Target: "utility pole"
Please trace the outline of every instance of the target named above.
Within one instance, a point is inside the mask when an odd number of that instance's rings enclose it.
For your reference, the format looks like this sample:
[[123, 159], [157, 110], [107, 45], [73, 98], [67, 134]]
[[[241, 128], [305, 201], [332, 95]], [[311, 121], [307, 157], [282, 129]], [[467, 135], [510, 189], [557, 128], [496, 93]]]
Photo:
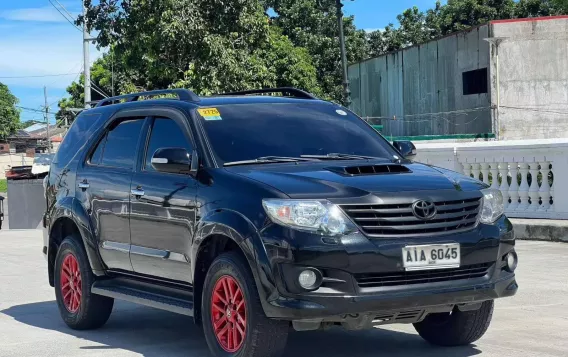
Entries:
[[86, 13], [86, 9], [83, 0], [81, 0], [83, 9], [83, 43], [84, 65], [84, 105], [86, 109], [90, 108], [91, 96], [91, 82], [90, 78], [89, 41], [90, 40], [89, 35], [86, 24], [86, 19], [85, 17]]
[[339, 30], [339, 34], [341, 54], [343, 81], [344, 91], [345, 103], [347, 107], [351, 105], [351, 100], [348, 75], [347, 62], [345, 43], [343, 21], [343, 14], [342, 9], [343, 5], [341, 0], [336, 0], [337, 15]]
[[49, 127], [49, 109], [47, 97], [47, 89], [44, 85], [44, 90], [45, 110], [44, 117], [47, 125], [46, 126], [46, 135], [47, 147], [48, 153], [51, 153], [51, 145]]

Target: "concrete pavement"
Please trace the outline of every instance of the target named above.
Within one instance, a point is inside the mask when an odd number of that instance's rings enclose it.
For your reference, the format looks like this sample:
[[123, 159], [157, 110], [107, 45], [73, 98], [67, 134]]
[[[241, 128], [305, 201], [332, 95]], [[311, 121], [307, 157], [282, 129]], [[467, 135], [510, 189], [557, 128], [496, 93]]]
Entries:
[[[107, 325], [97, 331], [74, 331], [67, 328], [60, 318], [54, 299], [54, 293], [47, 281], [46, 263], [41, 252], [41, 232], [33, 230], [2, 231], [0, 233], [0, 356], [97, 356], [144, 356], [153, 357], [176, 356], [205, 357], [209, 355], [201, 330], [187, 317], [118, 301]], [[291, 333], [285, 356], [302, 357], [373, 357], [382, 356], [407, 357], [424, 356], [465, 357], [476, 356], [499, 357], [563, 357], [568, 356], [568, 244], [518, 241], [520, 261], [518, 272], [519, 292], [515, 297], [497, 301], [493, 322], [487, 334], [474, 345], [458, 348], [439, 348], [428, 345], [415, 333], [412, 326], [396, 325], [360, 332], [347, 332], [339, 329], [323, 332]]]

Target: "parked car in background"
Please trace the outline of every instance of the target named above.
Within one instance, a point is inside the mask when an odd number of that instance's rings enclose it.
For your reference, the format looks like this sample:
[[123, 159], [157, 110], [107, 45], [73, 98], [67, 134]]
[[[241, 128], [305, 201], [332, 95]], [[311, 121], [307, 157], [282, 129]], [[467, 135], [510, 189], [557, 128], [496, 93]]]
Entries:
[[[275, 88], [201, 97], [188, 90], [155, 91], [105, 99], [94, 108], [81, 113], [73, 123], [53, 160], [46, 185], [47, 206], [43, 252], [47, 259], [49, 284], [54, 287], [61, 318], [73, 329], [98, 328], [107, 322], [116, 298], [191, 316], [201, 325], [213, 356], [274, 357], [282, 355], [291, 326], [298, 332], [336, 326], [355, 331], [393, 323], [413, 324], [421, 337], [435, 345], [454, 346], [470, 344], [485, 334], [493, 315], [494, 300], [517, 293], [515, 239], [510, 221], [505, 217], [502, 194], [480, 181], [451, 171], [413, 162], [415, 146], [405, 141], [391, 143], [350, 110], [294, 88]], [[176, 94], [180, 100], [162, 99], [138, 101], [140, 97]]]
[[19, 166], [12, 166], [8, 168], [5, 172], [6, 179], [11, 180], [29, 179], [33, 178], [32, 169], [32, 165], [23, 165]]
[[49, 170], [52, 161], [55, 154], [51, 153], [42, 153], [38, 154], [35, 154], [33, 164], [31, 170], [32, 175], [36, 178], [44, 178], [47, 174]]
[[47, 176], [51, 163], [55, 154], [41, 153], [35, 153], [34, 160], [32, 165], [13, 166], [6, 170], [5, 175], [8, 180], [35, 179], [42, 179]]

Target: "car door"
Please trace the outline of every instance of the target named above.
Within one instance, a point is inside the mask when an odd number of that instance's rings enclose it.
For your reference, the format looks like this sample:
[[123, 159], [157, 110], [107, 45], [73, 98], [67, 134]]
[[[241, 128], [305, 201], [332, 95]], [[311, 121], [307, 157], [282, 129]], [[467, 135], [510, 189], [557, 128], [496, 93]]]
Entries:
[[136, 160], [137, 149], [145, 118], [121, 118], [110, 124], [100, 139], [96, 143], [78, 170], [77, 177], [77, 197], [81, 202], [90, 216], [102, 260], [109, 269], [132, 271], [132, 267], [129, 256], [130, 248], [130, 222], [129, 218], [130, 204], [130, 186]]
[[195, 221], [196, 192], [197, 182], [191, 175], [185, 174], [158, 172], [151, 164], [152, 155], [160, 148], [185, 148], [189, 154], [193, 149], [191, 135], [185, 118], [181, 115], [172, 117], [153, 117], [147, 133], [146, 148], [141, 153], [137, 170], [132, 179], [130, 227], [131, 237], [131, 260], [134, 271], [137, 273], [184, 282], [191, 282], [190, 251]]

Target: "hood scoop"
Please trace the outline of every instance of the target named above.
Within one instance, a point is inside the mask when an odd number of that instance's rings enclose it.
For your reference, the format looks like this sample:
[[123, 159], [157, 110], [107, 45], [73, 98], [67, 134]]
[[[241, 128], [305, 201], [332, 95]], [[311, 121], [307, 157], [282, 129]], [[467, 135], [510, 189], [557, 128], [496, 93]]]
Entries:
[[408, 173], [413, 172], [405, 166], [396, 164], [381, 164], [379, 165], [360, 165], [356, 166], [336, 167], [330, 167], [326, 169], [328, 170], [342, 175], [351, 176], [374, 175], [393, 174]]

